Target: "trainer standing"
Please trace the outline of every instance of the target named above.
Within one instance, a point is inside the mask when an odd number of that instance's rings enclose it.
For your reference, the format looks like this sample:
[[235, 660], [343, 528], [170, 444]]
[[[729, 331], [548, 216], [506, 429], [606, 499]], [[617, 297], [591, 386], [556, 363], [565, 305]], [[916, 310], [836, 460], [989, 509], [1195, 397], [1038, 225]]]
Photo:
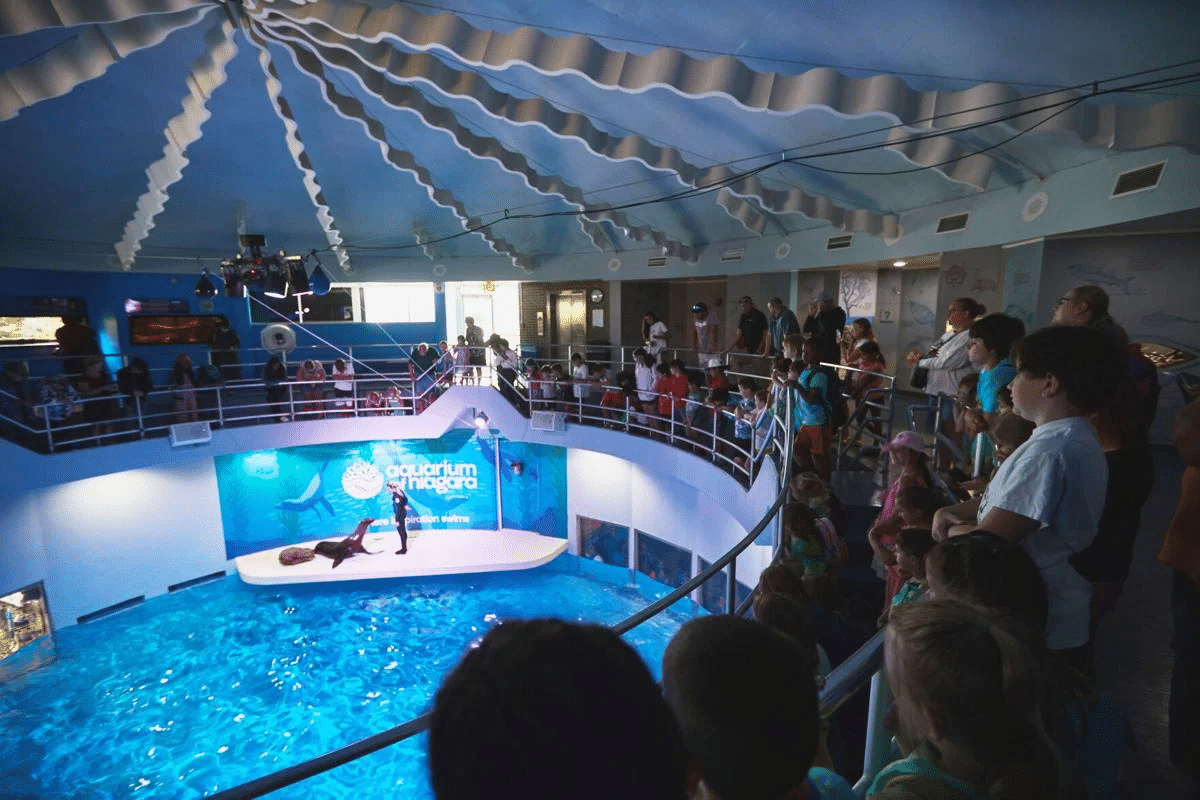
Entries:
[[392, 494], [393, 513], [397, 530], [401, 540], [401, 549], [396, 551], [396, 554], [407, 554], [407, 542], [406, 519], [407, 500], [406, 495], [397, 481], [388, 482], [388, 488]]

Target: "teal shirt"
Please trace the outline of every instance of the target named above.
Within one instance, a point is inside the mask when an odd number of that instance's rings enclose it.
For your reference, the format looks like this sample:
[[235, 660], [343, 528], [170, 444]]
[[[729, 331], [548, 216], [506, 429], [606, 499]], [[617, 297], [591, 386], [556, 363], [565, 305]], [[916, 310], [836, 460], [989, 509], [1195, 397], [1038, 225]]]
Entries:
[[812, 767], [807, 776], [806, 783], [810, 791], [811, 796], [820, 800], [859, 800], [850, 784], [840, 775], [827, 769], [819, 767]]
[[906, 758], [891, 763], [878, 773], [867, 792], [867, 800], [869, 800], [885, 791], [890, 781], [901, 776], [917, 776], [941, 782], [948, 787], [947, 798], [968, 798], [972, 800], [987, 800], [988, 793], [941, 770], [929, 757], [924, 745], [916, 750]]
[[892, 602], [893, 607], [905, 605], [914, 603], [922, 597], [925, 591], [925, 586], [920, 582], [915, 579], [909, 579], [899, 590], [894, 596]]
[[817, 403], [810, 403], [797, 393], [794, 410], [797, 426], [809, 426], [816, 427], [824, 425], [829, 418], [828, 379], [826, 375], [817, 368], [810, 367], [804, 370], [799, 377], [798, 382], [801, 388], [807, 391], [814, 389], [819, 390], [820, 398]]

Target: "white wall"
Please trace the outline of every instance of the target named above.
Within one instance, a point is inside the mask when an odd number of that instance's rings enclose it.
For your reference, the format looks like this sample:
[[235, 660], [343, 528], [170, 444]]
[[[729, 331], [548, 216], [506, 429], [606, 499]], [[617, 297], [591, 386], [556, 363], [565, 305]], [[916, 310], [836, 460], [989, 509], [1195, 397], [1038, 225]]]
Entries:
[[[568, 525], [572, 553], [578, 549], [578, 516], [584, 516], [629, 527], [631, 531], [639, 530], [691, 552], [693, 556], [693, 576], [696, 572], [696, 555], [712, 562], [745, 536], [758, 519], [747, 525], [735, 518], [728, 508], [729, 497], [704, 491], [674, 476], [679, 473], [667, 472], [658, 465], [634, 462], [601, 453], [573, 449], [568, 451], [568, 475], [569, 487]], [[737, 559], [737, 578], [752, 586], [761, 572], [770, 562], [771, 546], [755, 544], [745, 551]], [[698, 461], [693, 467], [692, 473], [713, 469]], [[753, 494], [760, 494], [770, 480], [764, 477]], [[775, 499], [773, 495], [759, 508], [759, 515]], [[771, 539], [770, 532], [759, 541]]]
[[211, 458], [184, 465], [133, 470], [63, 484], [42, 490], [37, 503], [43, 539], [49, 562], [45, 585], [58, 626], [74, 622], [79, 616], [139, 595], [151, 596], [164, 593], [170, 585], [225, 569], [226, 564], [215, 473]]

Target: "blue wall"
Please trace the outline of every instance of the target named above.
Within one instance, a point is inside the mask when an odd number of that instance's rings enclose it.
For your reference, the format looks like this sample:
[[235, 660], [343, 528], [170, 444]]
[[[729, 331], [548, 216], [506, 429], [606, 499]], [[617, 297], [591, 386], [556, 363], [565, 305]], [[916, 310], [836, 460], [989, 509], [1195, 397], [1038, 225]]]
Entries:
[[497, 528], [496, 488], [503, 492], [504, 526], [566, 538], [566, 478], [564, 448], [531, 443], [501, 441], [500, 468], [496, 469], [497, 452], [493, 440], [477, 437], [472, 430], [456, 430], [437, 439], [383, 440], [312, 445], [216, 456], [214, 460], [227, 558], [315, 539], [348, 536], [363, 517], [374, 517], [373, 532], [395, 529], [389, 482], [396, 481], [408, 496], [407, 530]]
[[[193, 289], [200, 274], [173, 275], [140, 273], [48, 271], [0, 268], [0, 278], [6, 294], [20, 296], [83, 297], [87, 301], [89, 325], [102, 333], [106, 319], [115, 320], [116, 338], [112, 344], [104, 343], [106, 351], [112, 349], [146, 358], [153, 368], [170, 363], [179, 352], [189, 352], [196, 364], [207, 363], [208, 347], [131, 346], [124, 307], [127, 299], [187, 301], [190, 313], [226, 315], [245, 349], [258, 347], [262, 325], [251, 325], [246, 298], [227, 298], [222, 293], [212, 300], [212, 310], [202, 309]], [[293, 324], [297, 331], [298, 347], [321, 345], [305, 328], [340, 348], [358, 345], [426, 342], [435, 343], [446, 337], [445, 294], [438, 294], [435, 305], [435, 322], [429, 323], [394, 324], [340, 323]], [[252, 360], [243, 354], [243, 363]]]

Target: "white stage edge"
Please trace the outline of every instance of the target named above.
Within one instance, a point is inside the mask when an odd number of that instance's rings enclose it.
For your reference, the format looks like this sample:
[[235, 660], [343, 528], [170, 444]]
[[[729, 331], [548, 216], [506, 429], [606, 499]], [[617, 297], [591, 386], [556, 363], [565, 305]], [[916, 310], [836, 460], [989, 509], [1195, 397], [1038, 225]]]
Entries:
[[[285, 548], [281, 547], [237, 557], [235, 561], [238, 574], [245, 583], [260, 585], [330, 582], [401, 577], [473, 573], [530, 569], [547, 563], [566, 551], [567, 539], [544, 536], [534, 532], [504, 528], [499, 530], [427, 530], [410, 533], [407, 555], [395, 554], [401, 542], [395, 531], [366, 534], [363, 547], [372, 555], [357, 554], [345, 560], [334, 569], [332, 560], [320, 555], [305, 563], [289, 566], [280, 563], [279, 555]], [[313, 549], [319, 541], [341, 541], [336, 536], [289, 545]]]

